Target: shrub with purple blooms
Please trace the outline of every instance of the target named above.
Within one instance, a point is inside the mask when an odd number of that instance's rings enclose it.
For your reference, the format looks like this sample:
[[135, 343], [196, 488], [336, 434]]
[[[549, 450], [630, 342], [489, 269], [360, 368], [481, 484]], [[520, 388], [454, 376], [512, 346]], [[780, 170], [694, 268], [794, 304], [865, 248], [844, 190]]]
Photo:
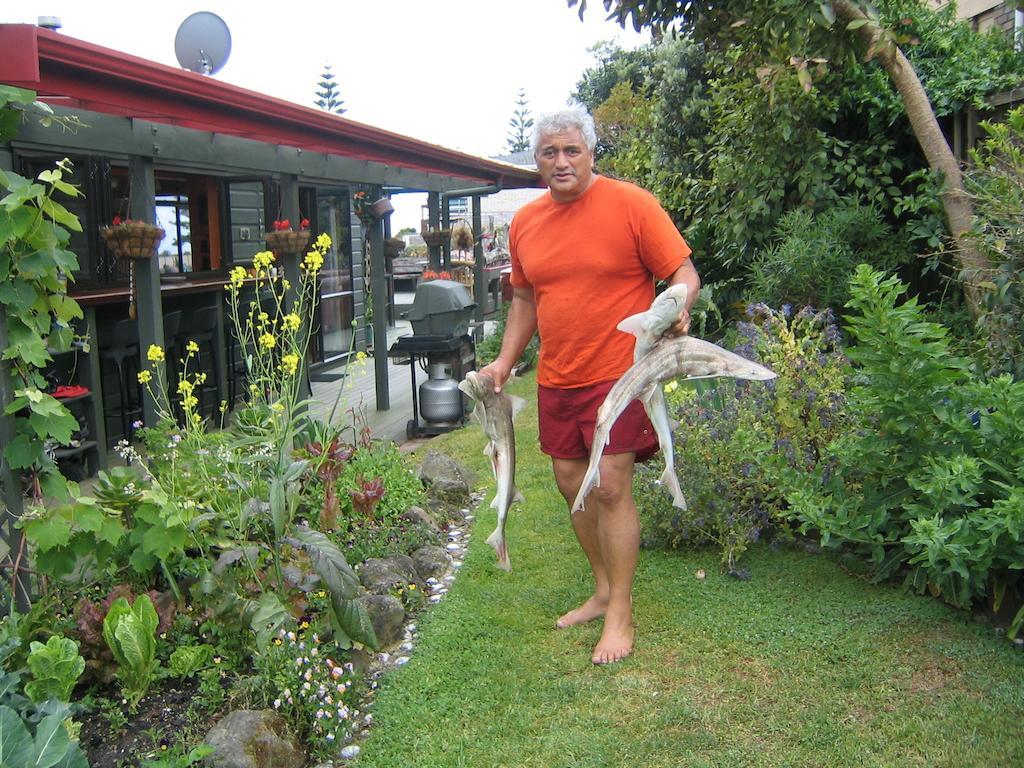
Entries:
[[260, 689], [268, 704], [284, 716], [317, 757], [324, 758], [337, 754], [341, 742], [358, 712], [355, 708], [358, 697], [352, 686], [358, 678], [351, 663], [335, 661], [346, 653], [334, 644], [323, 640], [316, 633], [287, 631], [283, 629], [254, 657], [255, 665], [261, 684]]
[[663, 489], [654, 487], [662, 470], [660, 455], [637, 471], [638, 493], [645, 543], [674, 547], [709, 544], [721, 549], [723, 568], [737, 576], [745, 575], [737, 565], [746, 548], [774, 524], [785, 499], [780, 476], [789, 471], [807, 472], [816, 465], [821, 450], [844, 424], [844, 382], [848, 365], [839, 348], [839, 333], [831, 311], [817, 312], [807, 307], [794, 315], [788, 306], [776, 312], [762, 304], [748, 308], [748, 320], [737, 326], [737, 353], [765, 364], [778, 374], [778, 379], [765, 383], [736, 381], [729, 379], [691, 383], [671, 382], [665, 387], [671, 415], [681, 424], [674, 432], [675, 468], [688, 503], [688, 510], [675, 509]]

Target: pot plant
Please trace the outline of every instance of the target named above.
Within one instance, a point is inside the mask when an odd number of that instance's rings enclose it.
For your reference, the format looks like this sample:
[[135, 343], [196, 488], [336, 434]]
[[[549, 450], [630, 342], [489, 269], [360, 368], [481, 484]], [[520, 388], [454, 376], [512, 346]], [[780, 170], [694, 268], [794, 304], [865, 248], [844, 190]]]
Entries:
[[309, 219], [303, 218], [300, 222], [298, 231], [292, 230], [288, 219], [274, 221], [272, 225], [273, 229], [267, 233], [265, 238], [268, 249], [273, 251], [277, 256], [300, 253], [310, 240]]

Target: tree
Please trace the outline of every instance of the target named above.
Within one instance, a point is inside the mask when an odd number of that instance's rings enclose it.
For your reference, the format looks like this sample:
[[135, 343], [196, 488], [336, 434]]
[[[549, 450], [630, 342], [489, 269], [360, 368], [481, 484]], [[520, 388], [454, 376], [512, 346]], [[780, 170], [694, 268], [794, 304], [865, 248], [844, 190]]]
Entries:
[[[766, 58], [757, 71], [764, 87], [772, 88], [784, 73], [793, 72], [804, 89], [810, 91], [816, 69], [831, 61], [863, 53], [864, 60], [878, 59], [900, 94], [908, 120], [931, 169], [941, 175], [944, 181], [941, 197], [949, 231], [954, 241], [968, 309], [977, 318], [982, 306], [982, 276], [988, 271], [988, 260], [968, 237], [973, 221], [972, 203], [965, 191], [960, 166], [941, 131], [929, 98], [900, 45], [909, 41], [883, 26], [869, 4], [855, 0], [836, 0], [814, 3], [803, 0], [735, 0], [727, 3], [720, 0], [602, 0], [609, 17], [624, 27], [628, 20], [637, 31], [647, 27], [659, 33], [672, 28], [692, 35], [695, 40], [712, 40], [723, 46], [763, 35], [768, 39], [761, 45]], [[588, 0], [567, 0], [569, 7], [579, 6], [580, 17], [584, 14]]]
[[509, 132], [506, 145], [509, 153], [514, 153], [529, 150], [531, 146], [531, 139], [529, 133], [534, 124], [528, 107], [528, 103], [524, 89], [520, 88], [516, 103], [516, 108], [509, 122]]
[[331, 70], [331, 65], [325, 65], [324, 70], [318, 83], [319, 89], [314, 93], [318, 98], [314, 103], [323, 110], [340, 115], [344, 114], [346, 110], [343, 106], [344, 102], [340, 97], [337, 83], [335, 81], [335, 77]]

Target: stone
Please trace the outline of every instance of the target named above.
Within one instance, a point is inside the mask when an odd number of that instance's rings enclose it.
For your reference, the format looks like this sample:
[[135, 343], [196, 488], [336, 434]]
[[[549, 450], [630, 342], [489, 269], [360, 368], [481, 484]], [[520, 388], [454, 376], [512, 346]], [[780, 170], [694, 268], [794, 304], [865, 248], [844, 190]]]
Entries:
[[411, 556], [417, 573], [421, 579], [427, 580], [441, 576], [447, 572], [450, 567], [451, 560], [444, 548], [437, 546], [424, 546], [414, 551]]
[[360, 751], [360, 747], [357, 745], [350, 745], [345, 747], [341, 750], [340, 755], [343, 759], [351, 759], [357, 757]]
[[417, 506], [410, 506], [406, 511], [402, 513], [402, 517], [412, 523], [426, 530], [435, 536], [439, 537], [441, 533], [441, 529], [435, 517], [425, 510]]
[[380, 648], [388, 648], [401, 642], [404, 636], [404, 627], [405, 611], [401, 602], [396, 598], [390, 595], [370, 594], [359, 598], [369, 617], [377, 637]]
[[414, 560], [406, 555], [397, 554], [381, 558], [372, 558], [365, 561], [359, 566], [358, 573], [361, 582], [368, 592], [381, 595], [389, 594], [396, 588], [403, 588], [410, 584], [416, 584], [418, 589], [423, 589], [424, 585], [420, 577]]
[[422, 482], [427, 485], [431, 494], [450, 503], [461, 503], [469, 498], [472, 478], [470, 472], [448, 456], [436, 451], [428, 451], [424, 458], [419, 471], [419, 476]]
[[276, 768], [280, 766], [300, 766], [306, 764], [306, 756], [282, 716], [271, 710], [234, 710], [224, 717], [209, 732], [204, 740], [215, 751], [206, 758], [206, 764], [212, 768]]

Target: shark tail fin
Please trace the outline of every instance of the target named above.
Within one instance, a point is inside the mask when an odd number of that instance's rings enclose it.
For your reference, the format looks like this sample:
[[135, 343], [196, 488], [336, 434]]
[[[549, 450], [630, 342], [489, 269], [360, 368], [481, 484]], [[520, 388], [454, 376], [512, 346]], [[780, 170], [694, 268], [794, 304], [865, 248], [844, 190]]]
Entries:
[[666, 465], [658, 481], [669, 490], [672, 497], [674, 506], [683, 510], [687, 510], [687, 504], [676, 475], [671, 466]]
[[498, 526], [485, 542], [494, 548], [497, 556], [497, 564], [500, 569], [507, 571], [511, 571], [511, 566], [504, 537], [504, 533], [500, 525]]

